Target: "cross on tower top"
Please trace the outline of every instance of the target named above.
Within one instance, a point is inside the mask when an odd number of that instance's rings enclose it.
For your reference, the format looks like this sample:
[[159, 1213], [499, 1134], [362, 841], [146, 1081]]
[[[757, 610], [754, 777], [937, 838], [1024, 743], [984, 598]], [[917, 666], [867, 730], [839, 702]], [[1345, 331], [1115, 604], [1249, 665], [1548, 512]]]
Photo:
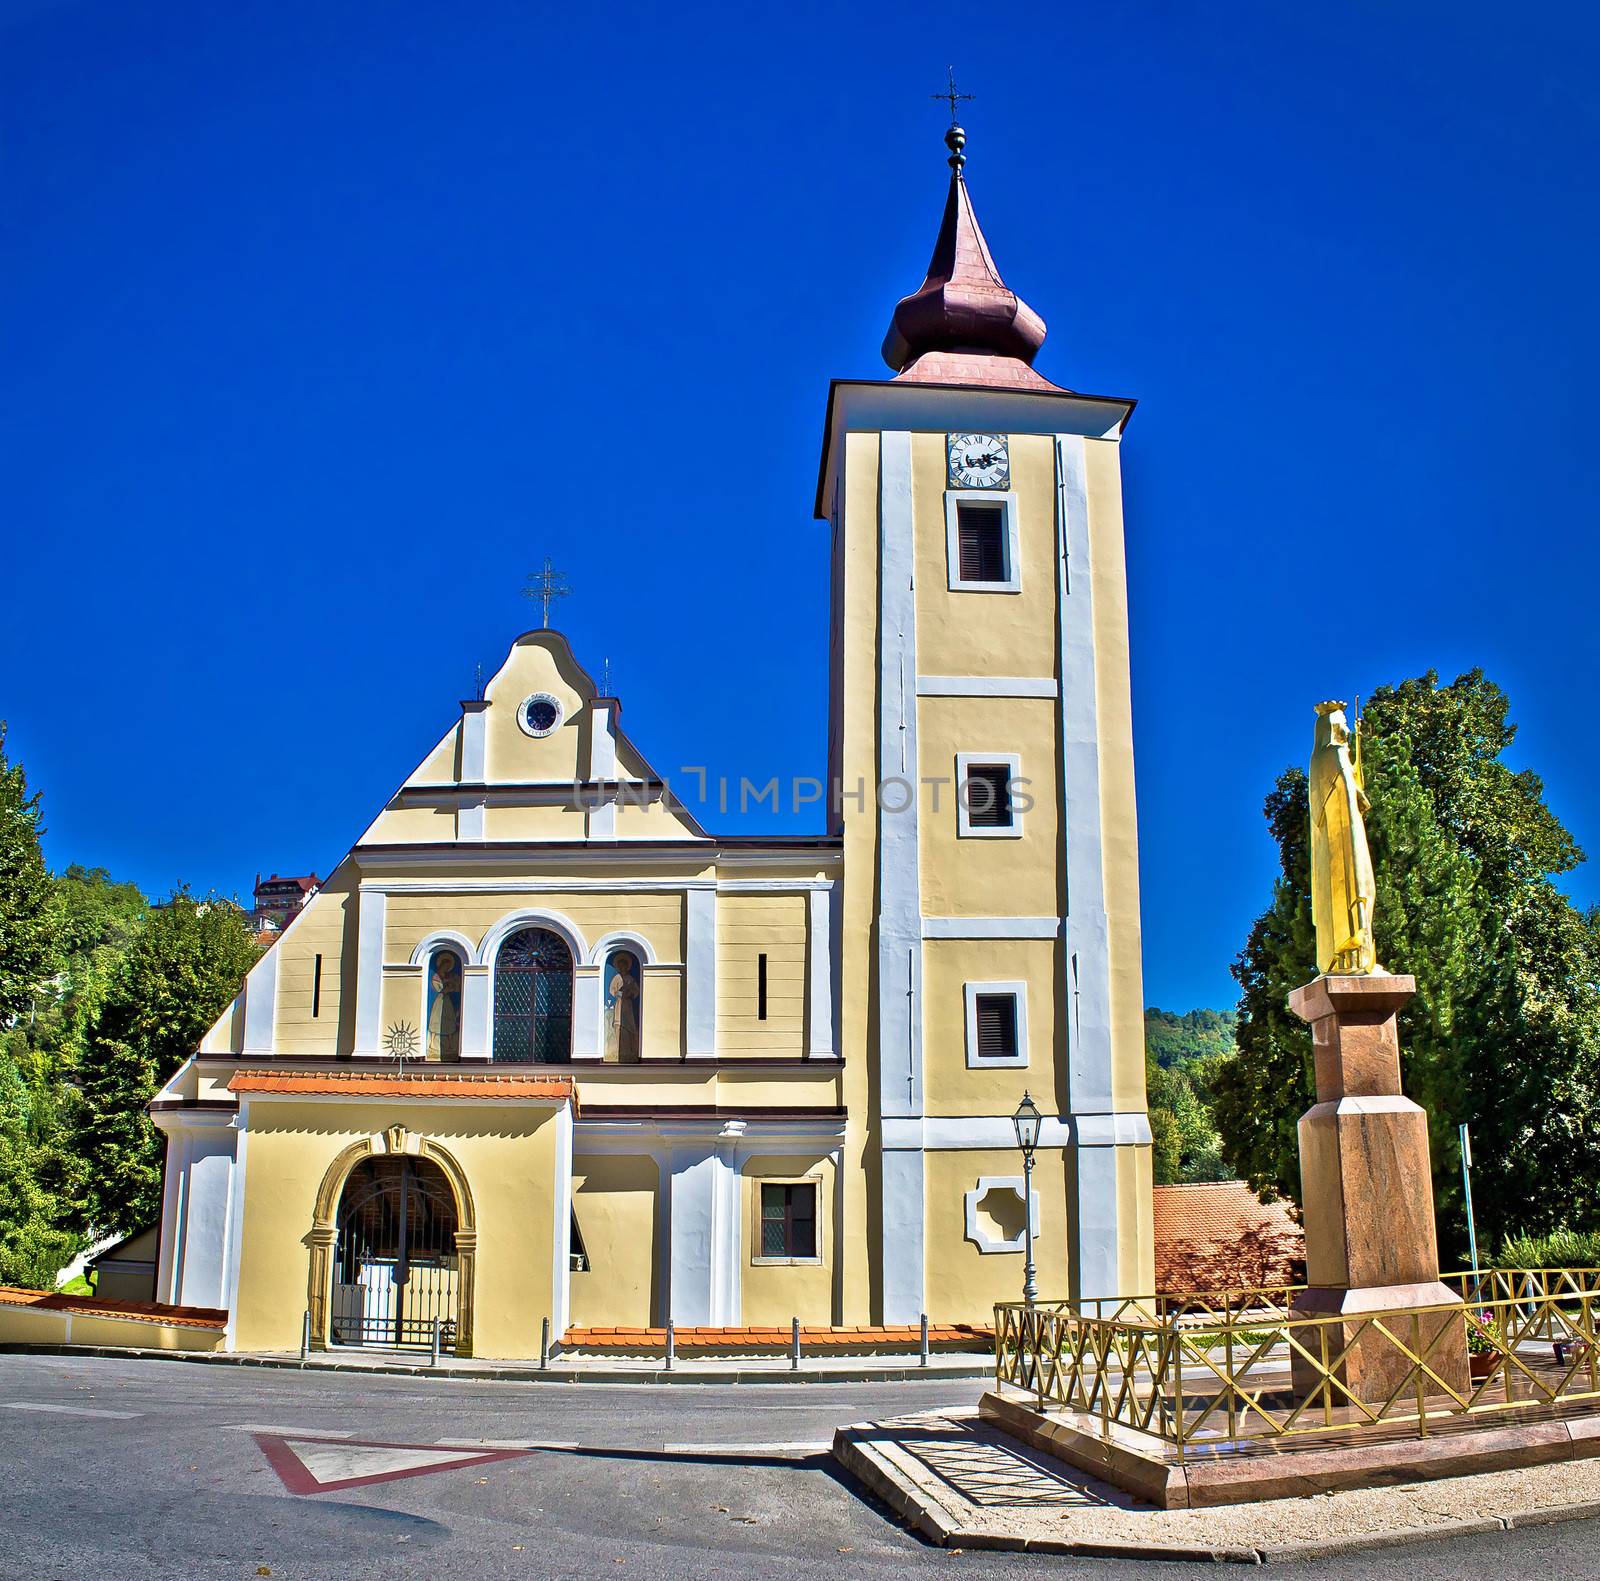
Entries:
[[948, 70], [948, 85], [946, 89], [929, 97], [939, 99], [949, 101], [952, 125], [957, 124], [957, 105], [959, 101], [972, 101], [975, 95], [958, 93], [952, 65]]
[[529, 574], [528, 581], [530, 585], [523, 590], [524, 596], [538, 600], [541, 605], [541, 627], [548, 628], [551, 602], [570, 595], [571, 591], [562, 574], [554, 569], [551, 559], [547, 556], [542, 571]]
[[966, 136], [957, 119], [957, 106], [959, 102], [973, 100], [975, 95], [959, 93], [957, 87], [952, 65], [948, 70], [948, 85], [946, 90], [929, 97], [949, 102], [951, 117], [950, 126], [944, 139], [951, 152], [948, 164], [959, 175], [965, 162], [964, 147]]

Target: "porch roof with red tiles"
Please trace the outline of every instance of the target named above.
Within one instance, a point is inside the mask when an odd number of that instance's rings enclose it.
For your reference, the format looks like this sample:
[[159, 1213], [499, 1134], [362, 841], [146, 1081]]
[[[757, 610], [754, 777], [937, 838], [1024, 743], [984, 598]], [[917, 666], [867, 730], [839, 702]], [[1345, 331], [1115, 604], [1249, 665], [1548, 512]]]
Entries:
[[29, 1307], [38, 1310], [60, 1311], [77, 1315], [117, 1318], [171, 1326], [222, 1331], [226, 1328], [228, 1314], [225, 1310], [86, 1296], [75, 1296], [16, 1287], [0, 1286], [0, 1305]]
[[575, 1101], [575, 1087], [571, 1077], [533, 1074], [518, 1070], [448, 1071], [432, 1070], [412, 1072], [344, 1070], [313, 1072], [240, 1069], [228, 1080], [228, 1091], [246, 1096], [351, 1096], [371, 1098], [432, 1098], [456, 1100], [486, 1100]]

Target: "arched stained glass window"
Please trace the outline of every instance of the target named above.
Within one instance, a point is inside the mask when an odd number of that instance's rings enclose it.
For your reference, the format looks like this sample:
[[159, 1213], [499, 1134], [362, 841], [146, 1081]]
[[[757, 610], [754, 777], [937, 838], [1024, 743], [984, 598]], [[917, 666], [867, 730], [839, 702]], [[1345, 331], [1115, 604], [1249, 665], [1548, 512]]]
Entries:
[[573, 963], [571, 953], [563, 938], [548, 929], [529, 927], [510, 936], [500, 948], [495, 969], [493, 1055], [495, 1061], [553, 1063], [570, 1061], [573, 990]]

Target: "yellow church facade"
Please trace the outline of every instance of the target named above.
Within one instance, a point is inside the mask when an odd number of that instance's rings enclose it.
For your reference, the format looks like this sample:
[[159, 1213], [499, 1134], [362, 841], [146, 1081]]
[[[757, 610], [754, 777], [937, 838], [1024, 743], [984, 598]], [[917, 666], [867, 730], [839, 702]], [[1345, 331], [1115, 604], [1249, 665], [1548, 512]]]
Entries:
[[1152, 1289], [1150, 1134], [1145, 1111], [1137, 857], [1119, 449], [1131, 403], [1064, 391], [1031, 367], [1045, 326], [1001, 281], [973, 214], [954, 128], [950, 193], [927, 282], [899, 305], [884, 351], [896, 378], [835, 382], [826, 409], [817, 502], [832, 578], [829, 774], [816, 836], [724, 837], [704, 830], [622, 728], [620, 711], [554, 630], [526, 632], [249, 975], [238, 998], [150, 1107], [168, 1142], [156, 1296], [228, 1312], [227, 1345], [241, 1350], [440, 1343], [465, 1356], [525, 1357], [579, 1329], [893, 1324], [982, 1320], [1021, 1292], [1025, 1212], [1011, 1115], [1026, 1088], [1046, 1115], [1033, 1181], [1042, 1293], [1099, 1300]]

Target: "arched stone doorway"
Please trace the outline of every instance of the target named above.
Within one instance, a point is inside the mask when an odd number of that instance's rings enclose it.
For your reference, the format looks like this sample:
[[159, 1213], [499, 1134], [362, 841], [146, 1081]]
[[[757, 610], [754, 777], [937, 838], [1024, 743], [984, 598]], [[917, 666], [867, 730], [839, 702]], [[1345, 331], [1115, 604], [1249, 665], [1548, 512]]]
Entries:
[[442, 1348], [461, 1356], [471, 1356], [476, 1237], [472, 1199], [459, 1165], [445, 1150], [394, 1125], [382, 1135], [351, 1145], [330, 1166], [318, 1194], [316, 1218], [308, 1240], [312, 1251], [309, 1293], [313, 1344], [431, 1349], [437, 1324]]

